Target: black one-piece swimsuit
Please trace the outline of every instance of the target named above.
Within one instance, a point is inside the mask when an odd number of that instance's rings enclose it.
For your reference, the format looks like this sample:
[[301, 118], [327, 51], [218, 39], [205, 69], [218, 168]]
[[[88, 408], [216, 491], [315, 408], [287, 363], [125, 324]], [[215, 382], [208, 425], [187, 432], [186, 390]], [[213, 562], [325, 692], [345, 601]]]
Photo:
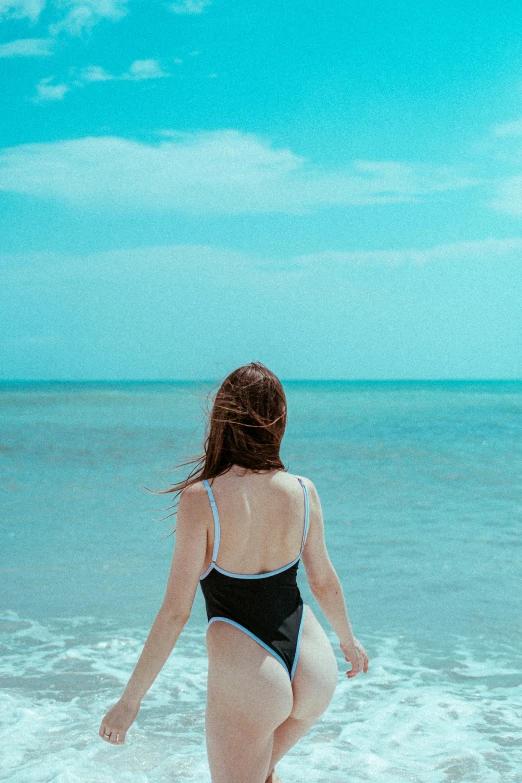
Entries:
[[307, 489], [301, 477], [296, 475], [303, 489], [305, 505], [303, 537], [299, 555], [290, 563], [274, 571], [258, 574], [237, 574], [225, 570], [216, 564], [220, 537], [220, 524], [218, 511], [209, 482], [204, 479], [214, 518], [214, 543], [211, 565], [200, 578], [201, 589], [205, 599], [208, 622], [223, 621], [234, 625], [250, 636], [273, 655], [284, 667], [292, 681], [295, 673], [306, 608], [301, 596], [296, 577], [301, 555], [306, 542], [309, 523], [309, 502]]

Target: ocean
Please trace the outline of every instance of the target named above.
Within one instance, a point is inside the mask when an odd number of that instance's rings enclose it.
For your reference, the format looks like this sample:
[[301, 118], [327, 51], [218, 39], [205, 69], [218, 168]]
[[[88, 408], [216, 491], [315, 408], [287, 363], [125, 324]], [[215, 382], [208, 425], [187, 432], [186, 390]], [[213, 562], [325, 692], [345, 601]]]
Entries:
[[[311, 605], [332, 642], [339, 664], [339, 685], [328, 711], [276, 767], [285, 783], [522, 783], [522, 524], [522, 381], [468, 381], [284, 382], [290, 416], [280, 455], [289, 471], [311, 478], [322, 501], [328, 551], [342, 582], [353, 631], [369, 653], [369, 671], [351, 680], [335, 637], [307, 585], [302, 565], [298, 577], [304, 600]], [[120, 695], [134, 667], [163, 598], [173, 547], [172, 495], [155, 495], [144, 489], [163, 489], [186, 475], [191, 466], [172, 471], [171, 467], [200, 453], [208, 398], [217, 382], [0, 383], [1, 524], [0, 529], [0, 779], [16, 783], [154, 783], [178, 781], [210, 782], [203, 731], [207, 672], [204, 602], [199, 587], [191, 616], [169, 660], [150, 689], [123, 746], [108, 745], [97, 735], [101, 718]]]

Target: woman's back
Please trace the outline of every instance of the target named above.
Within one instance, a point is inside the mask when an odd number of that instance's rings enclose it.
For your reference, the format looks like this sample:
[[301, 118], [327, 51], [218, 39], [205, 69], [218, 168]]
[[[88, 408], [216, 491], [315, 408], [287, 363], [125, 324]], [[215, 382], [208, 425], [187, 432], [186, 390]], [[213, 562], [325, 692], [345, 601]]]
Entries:
[[[237, 574], [260, 574], [276, 570], [294, 561], [299, 553], [302, 542], [306, 515], [306, 494], [296, 476], [280, 470], [257, 474], [235, 466], [230, 471], [214, 478], [209, 482], [219, 517], [219, 547], [216, 563], [223, 570]], [[215, 519], [208, 513], [208, 547], [205, 572], [210, 564], [215, 542]]]

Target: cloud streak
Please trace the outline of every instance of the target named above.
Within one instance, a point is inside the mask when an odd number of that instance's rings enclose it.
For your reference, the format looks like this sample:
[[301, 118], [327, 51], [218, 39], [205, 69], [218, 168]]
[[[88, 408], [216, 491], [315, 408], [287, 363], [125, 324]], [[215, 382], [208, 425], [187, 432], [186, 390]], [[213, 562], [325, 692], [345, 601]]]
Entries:
[[207, 7], [211, 5], [211, 0], [179, 0], [178, 2], [174, 2], [166, 5], [167, 9], [176, 14], [201, 14]]
[[157, 60], [153, 59], [134, 60], [127, 72], [120, 75], [113, 75], [100, 66], [89, 66], [81, 70], [77, 78], [68, 84], [64, 83], [55, 85], [50, 84], [54, 76], [47, 77], [40, 80], [36, 87], [36, 95], [31, 98], [32, 102], [54, 101], [63, 99], [66, 93], [70, 91], [72, 86], [81, 87], [97, 82], [125, 80], [138, 81], [170, 77], [170, 73], [166, 72]]
[[[47, 5], [47, 9], [59, 18], [48, 26], [48, 30], [51, 36], [57, 36], [62, 33], [74, 36], [81, 36], [85, 30], [89, 31], [102, 20], [118, 21], [128, 14], [128, 0], [58, 0], [48, 5], [45, 0], [0, 0], [0, 22], [7, 20], [20, 20], [27, 19], [33, 24], [39, 21], [42, 12]], [[20, 43], [20, 41], [13, 41], [11, 45]], [[26, 39], [29, 41], [37, 39]]]
[[45, 5], [45, 0], [0, 0], [0, 21], [7, 19], [23, 19], [28, 18], [32, 23], [36, 23]]
[[339, 251], [327, 250], [309, 254], [297, 254], [277, 259], [236, 249], [207, 244], [158, 245], [71, 254], [48, 251], [17, 254], [0, 254], [0, 272], [5, 283], [27, 284], [41, 282], [56, 285], [76, 280], [102, 283], [133, 276], [146, 279], [152, 274], [161, 280], [175, 273], [177, 280], [191, 282], [209, 275], [223, 284], [232, 286], [240, 279], [256, 280], [256, 284], [271, 286], [270, 276], [307, 275], [332, 278], [339, 280], [354, 266], [368, 265], [392, 267], [421, 266], [438, 263], [479, 262], [500, 262], [518, 258], [522, 249], [522, 236], [505, 238], [488, 237], [483, 239], [444, 243], [422, 248], [411, 247], [392, 249]]
[[36, 103], [41, 102], [62, 100], [64, 96], [70, 89], [68, 85], [63, 83], [54, 85], [50, 83], [54, 77], [52, 76], [41, 79], [37, 85], [37, 96], [32, 100]]
[[78, 79], [73, 82], [76, 86], [82, 86], [87, 83], [102, 81], [126, 80], [139, 81], [143, 80], [169, 77], [172, 75], [163, 69], [158, 60], [152, 58], [133, 61], [128, 71], [118, 75], [114, 75], [109, 73], [99, 66], [89, 66], [81, 71]]
[[465, 260], [499, 260], [522, 252], [522, 237], [497, 238], [493, 237], [488, 237], [484, 239], [443, 243], [425, 248], [407, 248], [376, 250], [336, 251], [325, 251], [317, 253], [299, 255], [292, 257], [291, 262], [295, 268], [308, 269], [320, 266], [328, 266], [332, 268], [337, 268], [349, 265], [374, 264], [383, 264], [387, 266], [401, 266], [405, 264], [420, 266], [437, 262]]
[[67, 12], [63, 18], [49, 26], [50, 35], [57, 35], [63, 32], [73, 36], [80, 36], [84, 30], [90, 30], [102, 20], [118, 21], [124, 17], [128, 11], [127, 6], [128, 0], [60, 0], [59, 7], [67, 9]]
[[[0, 190], [22, 193], [46, 199], [58, 199], [79, 207], [110, 208], [122, 210], [180, 211], [193, 214], [212, 213], [263, 213], [280, 212], [302, 215], [324, 207], [416, 202], [439, 192], [470, 187], [478, 182], [451, 167], [409, 162], [356, 160], [338, 170], [314, 166], [310, 160], [285, 148], [274, 148], [268, 140], [232, 129], [214, 131], [184, 132], [165, 130], [161, 132], [164, 140], [151, 144], [110, 136], [27, 144], [4, 149], [0, 156]], [[63, 89], [64, 85], [53, 87], [43, 83], [42, 90]], [[99, 71], [96, 78], [103, 79], [103, 74]]]
[[19, 39], [0, 45], [0, 58], [4, 58], [16, 56], [28, 57], [31, 56], [49, 56], [53, 54], [54, 39], [50, 38], [30, 38], [26, 39]]
[[495, 139], [496, 149], [496, 158], [519, 169], [514, 175], [502, 176], [497, 179], [494, 197], [486, 205], [498, 211], [517, 217], [522, 215], [522, 118], [492, 127], [491, 136]]

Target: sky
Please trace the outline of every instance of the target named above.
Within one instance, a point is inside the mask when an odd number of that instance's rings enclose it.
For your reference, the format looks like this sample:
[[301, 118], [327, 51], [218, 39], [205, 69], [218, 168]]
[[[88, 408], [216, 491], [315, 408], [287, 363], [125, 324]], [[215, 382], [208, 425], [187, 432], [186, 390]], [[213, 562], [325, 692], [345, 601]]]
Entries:
[[249, 361], [262, 361], [282, 379], [522, 379], [522, 7], [519, 2], [376, 2], [372, 0], [284, 3], [273, 0], [0, 0], [0, 380], [218, 379]]

